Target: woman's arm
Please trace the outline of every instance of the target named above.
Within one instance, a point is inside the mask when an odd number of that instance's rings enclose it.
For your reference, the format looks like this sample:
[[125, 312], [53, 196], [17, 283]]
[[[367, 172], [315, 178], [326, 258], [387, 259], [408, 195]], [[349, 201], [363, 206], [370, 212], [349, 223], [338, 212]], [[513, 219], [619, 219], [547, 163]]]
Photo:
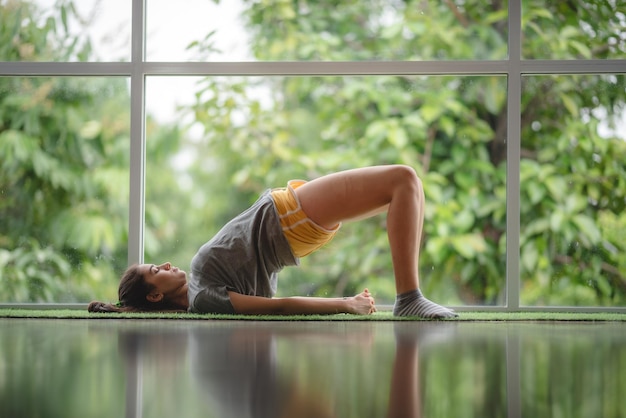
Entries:
[[338, 298], [298, 297], [272, 298], [244, 295], [229, 291], [229, 295], [231, 303], [238, 314], [280, 315], [299, 314], [335, 314], [340, 313], [363, 314], [370, 314], [376, 311], [374, 299], [366, 288], [364, 291], [354, 297]]

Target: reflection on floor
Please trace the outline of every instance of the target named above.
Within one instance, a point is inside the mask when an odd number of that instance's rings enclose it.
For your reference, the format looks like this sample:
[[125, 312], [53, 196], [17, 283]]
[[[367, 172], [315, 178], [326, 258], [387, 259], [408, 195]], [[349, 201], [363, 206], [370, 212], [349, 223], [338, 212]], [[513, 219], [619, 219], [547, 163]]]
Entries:
[[4, 319], [0, 321], [0, 417], [318, 417], [604, 417], [626, 417], [626, 324], [613, 323], [397, 322], [278, 322], [131, 320], [58, 320]]

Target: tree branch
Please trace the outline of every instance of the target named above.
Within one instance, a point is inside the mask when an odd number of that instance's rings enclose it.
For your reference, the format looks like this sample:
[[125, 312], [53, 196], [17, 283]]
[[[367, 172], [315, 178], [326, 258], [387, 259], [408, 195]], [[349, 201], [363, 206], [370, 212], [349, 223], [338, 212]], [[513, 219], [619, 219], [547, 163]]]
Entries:
[[[601, 270], [606, 273], [607, 273], [607, 277], [610, 282], [624, 292], [626, 292], [626, 279], [621, 273], [618, 268], [610, 264], [603, 261], [601, 264]], [[555, 255], [555, 261], [560, 264], [572, 264], [574, 260], [573, 257], [565, 255]], [[579, 262], [578, 267], [582, 270], [588, 269], [589, 265], [583, 262]]]
[[469, 22], [465, 16], [461, 13], [453, 2], [452, 0], [445, 0], [445, 2], [449, 9], [452, 11], [456, 18], [461, 24], [465, 29], [469, 26]]

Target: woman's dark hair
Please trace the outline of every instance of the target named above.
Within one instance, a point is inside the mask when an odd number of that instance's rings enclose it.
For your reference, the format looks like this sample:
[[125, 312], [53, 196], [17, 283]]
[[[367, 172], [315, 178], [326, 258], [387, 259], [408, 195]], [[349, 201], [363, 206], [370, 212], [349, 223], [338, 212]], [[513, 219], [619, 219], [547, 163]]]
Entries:
[[88, 307], [88, 312], [108, 313], [131, 312], [161, 311], [181, 311], [180, 307], [174, 306], [167, 301], [151, 302], [147, 299], [148, 295], [155, 287], [146, 281], [144, 275], [139, 272], [139, 266], [135, 264], [128, 268], [121, 278], [118, 290], [118, 296], [119, 300], [116, 304], [106, 303], [98, 301], [92, 301]]

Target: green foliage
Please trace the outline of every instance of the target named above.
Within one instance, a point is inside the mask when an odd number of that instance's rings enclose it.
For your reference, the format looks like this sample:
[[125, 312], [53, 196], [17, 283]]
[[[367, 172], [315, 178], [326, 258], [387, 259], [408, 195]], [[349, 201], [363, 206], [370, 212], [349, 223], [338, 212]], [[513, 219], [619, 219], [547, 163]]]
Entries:
[[[623, 161], [626, 154], [626, 142], [617, 136], [615, 115], [624, 114], [624, 97], [626, 90], [626, 78], [622, 76], [546, 76], [525, 79], [525, 109], [521, 119], [528, 121], [522, 133], [525, 158], [521, 161], [522, 205], [521, 267], [523, 276], [536, 278], [526, 282], [526, 302], [533, 304], [608, 304], [612, 301], [623, 301], [626, 288], [626, 277], [624, 268], [624, 241], [612, 232], [626, 224], [626, 218], [622, 214], [626, 205], [626, 166]], [[552, 138], [552, 143], [546, 146], [546, 138]]]
[[33, 240], [23, 243], [21, 247], [12, 250], [0, 249], [0, 279], [3, 289], [2, 294], [10, 300], [25, 301], [46, 301], [53, 300], [54, 295], [60, 293], [63, 282], [58, 278], [69, 276], [71, 269], [69, 263], [59, 254], [50, 248], [41, 248], [37, 242]]
[[[332, 171], [374, 164], [404, 163], [413, 166], [424, 180], [427, 199], [425, 238], [420, 260], [422, 286], [430, 296], [446, 304], [504, 304], [506, 237], [506, 78], [499, 76], [422, 76], [382, 75], [362, 77], [209, 77], [198, 81], [194, 104], [180, 110], [180, 118], [204, 129], [201, 139], [190, 135], [183, 124], [166, 128], [148, 117], [146, 153], [146, 258], [186, 266], [195, 249], [231, 217], [251, 203], [264, 188], [283, 185], [290, 178], [312, 178]], [[128, 92], [123, 78], [7, 77], [0, 79], [0, 221], [1, 301], [67, 301], [114, 297], [118, 274], [126, 265], [128, 186]], [[624, 74], [524, 76], [522, 104], [520, 272], [523, 304], [622, 305], [626, 299], [626, 216], [626, 143], [623, 136], [626, 84]], [[245, 0], [243, 17], [255, 60], [336, 61], [416, 60], [506, 59], [507, 55], [507, 1], [331, 1]], [[282, 294], [347, 295], [369, 286], [380, 302], [392, 302], [395, 292], [383, 218], [345, 225], [329, 248], [303, 260], [303, 268], [284, 270], [279, 288]], [[626, 18], [620, 2], [546, 2], [523, 1], [523, 58], [624, 58], [626, 49], [623, 35]], [[89, 38], [70, 35], [69, 26], [79, 21], [72, 1], [62, 1], [47, 15], [28, 2], [0, 3], [0, 61], [86, 61], [92, 59]], [[214, 58], [213, 31], [190, 45], [201, 57]]]
[[[97, 295], [112, 297], [115, 289], [109, 286], [115, 276], [113, 271], [122, 269], [126, 263], [128, 180], [128, 96], [123, 79], [64, 77], [2, 77], [0, 81], [0, 156], [0, 249], [1, 253], [0, 300], [15, 302], [85, 301]], [[59, 3], [60, 18], [40, 19], [38, 10], [28, 3], [11, 2], [0, 5], [2, 60], [26, 60], [35, 59], [66, 60], [88, 52], [85, 48], [77, 50], [77, 45], [88, 45], [88, 40], [69, 37], [66, 21], [75, 11], [72, 2]]]
[[87, 61], [92, 51], [91, 43], [89, 38], [80, 36], [72, 36], [70, 28], [71, 24], [83, 21], [72, 0], [57, 0], [54, 6], [51, 10], [44, 11], [31, 1], [17, 0], [11, 0], [0, 4], [2, 12], [2, 26], [0, 26], [0, 37], [3, 41], [0, 45], [0, 56], [3, 61]]
[[591, 59], [622, 58], [626, 57], [626, 40], [623, 35], [626, 25], [626, 10], [621, 2], [617, 1], [595, 0], [596, 1], [561, 2], [522, 1], [522, 23], [524, 35], [523, 52], [523, 57], [531, 59]]

